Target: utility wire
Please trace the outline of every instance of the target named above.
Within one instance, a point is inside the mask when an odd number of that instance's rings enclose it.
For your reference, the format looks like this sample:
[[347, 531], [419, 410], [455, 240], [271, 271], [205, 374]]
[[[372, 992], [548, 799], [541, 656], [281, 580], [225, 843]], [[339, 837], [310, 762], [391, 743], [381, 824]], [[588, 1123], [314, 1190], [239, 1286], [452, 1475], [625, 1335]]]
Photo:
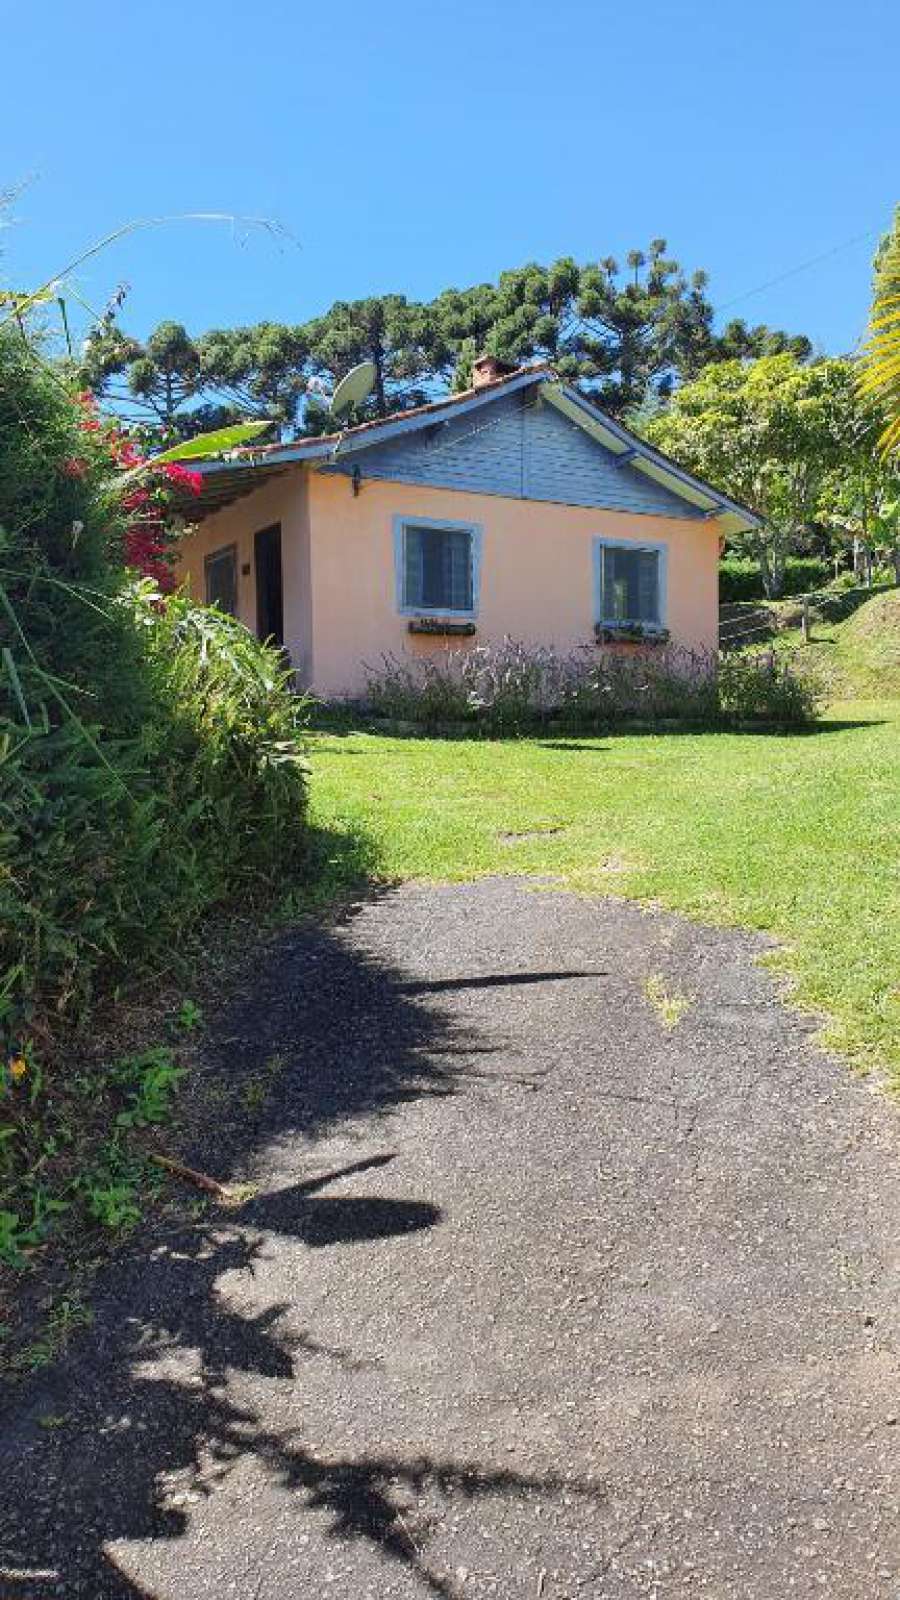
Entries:
[[868, 229], [797, 265], [749, 290], [745, 291], [720, 305], [714, 307], [714, 315], [719, 315], [724, 311], [745, 300], [772, 287], [776, 286], [830, 259], [841, 252], [857, 244], [880, 236], [880, 229]]

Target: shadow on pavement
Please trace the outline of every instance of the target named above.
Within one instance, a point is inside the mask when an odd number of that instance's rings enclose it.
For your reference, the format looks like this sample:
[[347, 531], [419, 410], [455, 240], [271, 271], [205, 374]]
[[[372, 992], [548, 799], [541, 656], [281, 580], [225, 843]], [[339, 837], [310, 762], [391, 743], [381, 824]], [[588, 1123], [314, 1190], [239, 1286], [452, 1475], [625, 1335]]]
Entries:
[[[296, 1517], [327, 1511], [334, 1538], [370, 1541], [389, 1560], [414, 1573], [422, 1591], [449, 1599], [458, 1593], [452, 1582], [429, 1567], [422, 1539], [413, 1539], [397, 1499], [397, 1487], [448, 1489], [468, 1498], [563, 1492], [561, 1483], [458, 1461], [344, 1453], [323, 1461], [294, 1434], [282, 1435], [227, 1398], [228, 1373], [244, 1372], [292, 1386], [309, 1360], [326, 1360], [349, 1372], [363, 1365], [351, 1351], [318, 1341], [314, 1326], [288, 1336], [279, 1325], [286, 1309], [304, 1322], [302, 1307], [270, 1306], [260, 1314], [242, 1313], [217, 1288], [224, 1273], [252, 1272], [268, 1234], [289, 1235], [314, 1251], [412, 1235], [437, 1223], [441, 1211], [427, 1199], [394, 1198], [388, 1193], [322, 1194], [329, 1185], [359, 1176], [369, 1188], [397, 1158], [388, 1152], [313, 1175], [307, 1180], [253, 1196], [240, 1206], [161, 1227], [137, 1241], [97, 1281], [94, 1322], [56, 1366], [34, 1376], [13, 1394], [0, 1428], [0, 1469], [6, 1486], [0, 1504], [0, 1595], [6, 1600], [139, 1600], [155, 1595], [121, 1570], [110, 1547], [117, 1541], [179, 1540], [190, 1528], [190, 1504], [248, 1456], [273, 1480], [296, 1495]], [[453, 1096], [464, 1084], [461, 1058], [480, 1048], [408, 975], [351, 945], [343, 928], [312, 925], [294, 931], [252, 958], [245, 986], [215, 1019], [204, 1052], [199, 1088], [206, 1115], [183, 1154], [222, 1179], [251, 1170], [253, 1157], [277, 1137], [308, 1140], [314, 1166], [316, 1137], [363, 1114], [376, 1115], [422, 1095]], [[567, 1495], [597, 1491], [566, 1481]], [[265, 1101], [247, 1091], [267, 1085]], [[172, 1480], [187, 1487], [179, 1502]]]

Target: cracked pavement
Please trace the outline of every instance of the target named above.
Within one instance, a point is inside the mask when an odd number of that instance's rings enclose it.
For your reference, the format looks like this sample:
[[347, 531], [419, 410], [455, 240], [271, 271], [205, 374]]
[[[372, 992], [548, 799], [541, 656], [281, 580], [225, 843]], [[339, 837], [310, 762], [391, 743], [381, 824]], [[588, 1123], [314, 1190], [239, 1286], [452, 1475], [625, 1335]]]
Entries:
[[[222, 1600], [334, 1595], [352, 1600], [559, 1600], [686, 1596], [746, 1600], [840, 1595], [841, 1600], [899, 1600], [898, 1111], [815, 1046], [809, 1021], [783, 1007], [775, 980], [755, 962], [762, 941], [621, 901], [583, 898], [509, 878], [463, 885], [408, 885], [369, 901], [338, 927], [303, 926], [258, 953], [215, 1019], [203, 1051], [210, 1085], [269, 1085], [260, 1114], [211, 1116], [188, 1158], [257, 1185], [241, 1206], [167, 1227], [111, 1265], [99, 1286], [96, 1319], [59, 1364], [13, 1395], [1, 1436], [0, 1593], [4, 1600]], [[646, 996], [651, 976], [691, 1002], [672, 1028]]]

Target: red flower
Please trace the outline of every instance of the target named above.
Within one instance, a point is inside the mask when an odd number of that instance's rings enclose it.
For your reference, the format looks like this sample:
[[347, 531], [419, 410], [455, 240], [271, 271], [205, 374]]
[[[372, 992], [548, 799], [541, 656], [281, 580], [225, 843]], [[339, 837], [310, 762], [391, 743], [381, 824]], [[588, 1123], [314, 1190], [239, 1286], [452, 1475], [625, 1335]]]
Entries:
[[161, 470], [170, 482], [196, 495], [200, 493], [203, 481], [202, 474], [186, 469], [177, 463], [162, 463]]
[[85, 459], [76, 457], [68, 457], [62, 462], [61, 469], [64, 475], [69, 478], [78, 479], [84, 478], [89, 468], [89, 464]]

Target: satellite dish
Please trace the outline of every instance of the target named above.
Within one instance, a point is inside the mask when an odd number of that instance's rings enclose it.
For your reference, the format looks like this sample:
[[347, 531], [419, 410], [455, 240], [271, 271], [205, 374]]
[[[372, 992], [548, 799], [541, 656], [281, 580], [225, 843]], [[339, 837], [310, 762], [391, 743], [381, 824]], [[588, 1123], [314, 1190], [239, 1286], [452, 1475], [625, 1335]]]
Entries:
[[336, 416], [362, 403], [370, 394], [374, 385], [376, 374], [375, 364], [371, 361], [364, 361], [351, 369], [338, 384], [333, 393], [331, 401], [331, 411]]

